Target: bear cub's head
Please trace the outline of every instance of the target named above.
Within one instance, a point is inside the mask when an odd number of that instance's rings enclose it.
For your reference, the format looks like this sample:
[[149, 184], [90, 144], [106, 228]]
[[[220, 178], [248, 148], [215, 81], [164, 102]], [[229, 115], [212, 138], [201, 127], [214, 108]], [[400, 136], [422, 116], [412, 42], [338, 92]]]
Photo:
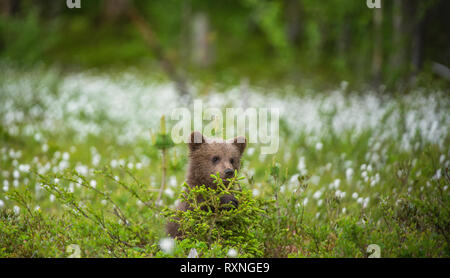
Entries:
[[189, 163], [187, 181], [190, 186], [203, 185], [216, 189], [216, 186], [213, 182], [211, 175], [219, 173], [224, 183], [227, 184], [226, 179], [234, 176], [235, 170], [239, 171], [241, 158], [246, 146], [246, 138], [241, 136], [228, 140], [206, 138], [199, 132], [195, 131], [190, 135], [189, 151]]

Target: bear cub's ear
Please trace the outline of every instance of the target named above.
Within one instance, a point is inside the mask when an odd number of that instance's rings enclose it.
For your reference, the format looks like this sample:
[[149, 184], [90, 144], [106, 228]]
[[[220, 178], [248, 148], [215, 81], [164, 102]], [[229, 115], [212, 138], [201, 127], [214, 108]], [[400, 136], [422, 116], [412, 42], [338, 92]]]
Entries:
[[247, 141], [245, 137], [244, 136], [241, 136], [234, 138], [232, 142], [234, 146], [236, 146], [238, 149], [241, 155], [242, 155], [246, 147]]
[[202, 133], [198, 132], [199, 131], [195, 131], [193, 132], [192, 132], [189, 139], [190, 139], [189, 144], [188, 142], [189, 148], [192, 152], [193, 151], [199, 148], [202, 144], [206, 142], [205, 138], [203, 137]]

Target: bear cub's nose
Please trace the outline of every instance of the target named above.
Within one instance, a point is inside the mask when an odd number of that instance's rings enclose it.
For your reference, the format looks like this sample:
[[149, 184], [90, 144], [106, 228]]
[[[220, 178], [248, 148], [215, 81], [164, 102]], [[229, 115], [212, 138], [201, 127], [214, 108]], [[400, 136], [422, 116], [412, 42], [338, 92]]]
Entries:
[[229, 178], [233, 177], [234, 173], [234, 170], [230, 169], [226, 169], [224, 173], [225, 173], [225, 177], [228, 178]]

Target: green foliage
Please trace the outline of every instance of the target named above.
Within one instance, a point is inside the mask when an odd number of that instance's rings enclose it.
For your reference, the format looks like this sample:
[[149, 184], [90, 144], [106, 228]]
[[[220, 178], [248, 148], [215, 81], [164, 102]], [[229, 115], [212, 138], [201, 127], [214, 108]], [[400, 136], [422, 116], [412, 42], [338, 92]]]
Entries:
[[[409, 9], [395, 6], [394, 1], [384, 1], [381, 32], [383, 40], [380, 46], [374, 46], [374, 10], [367, 8], [365, 1], [263, 0], [227, 1], [223, 2], [174, 0], [170, 1], [132, 1], [148, 22], [154, 37], [162, 45], [162, 51], [172, 58], [176, 66], [188, 72], [195, 80], [200, 79], [214, 84], [218, 79], [224, 83], [239, 83], [244, 78], [248, 78], [254, 83], [277, 87], [279, 81], [305, 86], [305, 82], [327, 88], [327, 84], [347, 80], [354, 84], [363, 84], [370, 80], [373, 49], [382, 48], [382, 68], [384, 81], [389, 85], [404, 81], [411, 73], [411, 42], [414, 35], [414, 24], [420, 22], [423, 29], [420, 42], [422, 46], [420, 70], [432, 76], [434, 82], [439, 79], [433, 76], [429, 65], [435, 61], [444, 63], [447, 58], [442, 51], [449, 43], [445, 30], [447, 2], [442, 0], [424, 1], [411, 1]], [[158, 69], [155, 53], [148, 51], [146, 44], [126, 14], [126, 5], [113, 7], [116, 15], [106, 12], [111, 8], [105, 1], [93, 0], [83, 4], [83, 9], [67, 9], [64, 2], [53, 2], [22, 0], [17, 12], [0, 17], [0, 57], [27, 65], [39, 62], [76, 67], [97, 68], [136, 67]], [[211, 46], [211, 66], [206, 69], [192, 63], [193, 19], [199, 12], [207, 15], [209, 28], [206, 35]], [[290, 37], [291, 30], [296, 30], [294, 39]], [[395, 30], [395, 25], [403, 25], [402, 29]]]
[[43, 55], [47, 55], [49, 50], [55, 45], [60, 37], [58, 21], [50, 23], [44, 23], [39, 19], [38, 9], [31, 9], [21, 18], [9, 18], [0, 16], [0, 57], [7, 60], [12, 60], [20, 64], [28, 65], [40, 62]]
[[[265, 211], [259, 208], [258, 202], [252, 198], [249, 190], [240, 190], [236, 188], [238, 178], [227, 179], [229, 185], [224, 185], [223, 181], [218, 174], [214, 177], [218, 189], [206, 188], [204, 185], [191, 188], [184, 182], [185, 192], [180, 196], [182, 200], [190, 205], [190, 209], [186, 211], [177, 210], [165, 212], [168, 217], [179, 224], [180, 230], [186, 239], [193, 240], [199, 244], [204, 243], [204, 246], [214, 250], [218, 248], [223, 251], [217, 255], [227, 254], [224, 250], [234, 248], [238, 251], [239, 257], [259, 257], [263, 255], [260, 242], [257, 237], [258, 233], [262, 230], [261, 222], [261, 218]], [[220, 198], [227, 195], [233, 195], [239, 202], [238, 208], [234, 208], [231, 204], [220, 204]]]
[[[137, 98], [147, 87], [135, 86], [132, 78], [133, 87], [119, 86], [111, 79], [87, 78], [77, 74], [67, 76], [43, 67], [18, 71], [2, 64], [0, 80], [0, 149], [0, 257], [63, 257], [76, 256], [78, 245], [80, 257], [187, 257], [193, 247], [201, 257], [232, 257], [235, 250], [238, 257], [367, 257], [373, 254], [367, 248], [375, 244], [380, 247], [381, 257], [449, 257], [450, 196], [448, 116], [449, 100], [445, 91], [437, 92], [424, 88], [406, 96], [382, 97], [336, 92], [331, 96], [314, 91], [315, 97], [304, 96], [305, 100], [319, 111], [317, 118], [311, 117], [312, 121], [320, 125], [320, 131], [297, 130], [296, 119], [282, 117], [279, 151], [271, 156], [262, 154], [258, 145], [250, 143], [242, 158], [241, 173], [246, 179], [233, 179], [227, 186], [216, 176], [218, 190], [196, 187], [182, 195], [188, 151], [184, 144], [172, 146], [165, 157], [167, 166], [167, 185], [157, 203], [162, 176], [163, 150], [148, 139], [148, 125], [158, 121], [160, 115], [167, 113], [166, 108], [153, 107], [152, 98]], [[143, 113], [118, 113], [115, 109], [133, 96], [141, 106], [145, 101], [157, 116], [140, 121]], [[165, 225], [172, 217], [178, 217], [186, 237], [181, 240], [166, 239]], [[239, 208], [221, 207], [218, 198], [231, 192], [239, 201]], [[355, 114], [368, 120], [362, 126], [349, 128], [345, 125]], [[192, 210], [184, 212], [174, 210], [178, 196], [192, 205]], [[283, 99], [267, 98], [260, 94], [260, 103], [275, 101], [284, 106]], [[124, 138], [140, 127], [143, 135], [134, 135], [131, 143]], [[222, 94], [211, 95], [230, 104], [235, 100]], [[105, 95], [117, 102], [117, 107], [105, 101]], [[113, 90], [113, 94], [103, 94], [99, 87]], [[92, 81], [97, 85], [86, 90], [83, 86]], [[206, 202], [198, 203], [195, 196], [201, 196]], [[136, 108], [129, 101], [123, 106]], [[374, 105], [363, 106], [366, 100]]]

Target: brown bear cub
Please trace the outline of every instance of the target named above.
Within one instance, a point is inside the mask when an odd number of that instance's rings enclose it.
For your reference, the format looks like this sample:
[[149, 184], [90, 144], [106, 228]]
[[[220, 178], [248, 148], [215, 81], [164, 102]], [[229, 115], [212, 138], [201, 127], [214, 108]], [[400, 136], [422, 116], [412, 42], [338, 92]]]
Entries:
[[[228, 183], [227, 178], [233, 178], [236, 169], [238, 171], [240, 167], [240, 160], [246, 147], [246, 138], [241, 136], [230, 140], [212, 139], [204, 137], [200, 132], [194, 132], [190, 134], [189, 153], [189, 161], [186, 179], [186, 183], [191, 187], [203, 185], [215, 189], [217, 187], [211, 175], [219, 173], [225, 185]], [[238, 207], [238, 201], [233, 195], [226, 195], [221, 197], [220, 201], [221, 205], [225, 205], [224, 209], [230, 209], [230, 206]], [[169, 235], [173, 237], [182, 237], [178, 224], [173, 222], [169, 222], [166, 228]], [[190, 209], [189, 204], [185, 202], [181, 202], [177, 209], [185, 211]]]

